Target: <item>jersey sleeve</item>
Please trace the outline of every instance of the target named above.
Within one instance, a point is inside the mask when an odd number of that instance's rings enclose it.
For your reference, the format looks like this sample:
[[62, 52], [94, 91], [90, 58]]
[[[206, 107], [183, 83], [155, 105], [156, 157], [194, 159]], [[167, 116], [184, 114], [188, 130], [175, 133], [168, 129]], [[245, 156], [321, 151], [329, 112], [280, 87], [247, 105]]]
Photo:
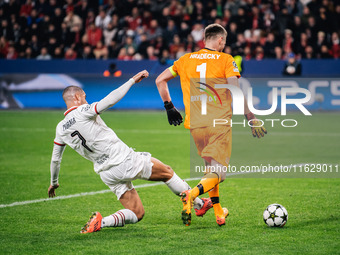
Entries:
[[173, 76], [173, 77], [177, 77], [178, 75], [179, 74], [175, 71], [174, 70], [174, 65], [168, 68], [171, 73]]
[[183, 55], [182, 57], [175, 61], [173, 65], [173, 67], [172, 65], [169, 69], [170, 71], [173, 75], [175, 77], [178, 75], [182, 75], [180, 74], [181, 68], [181, 64], [183, 60]]
[[59, 134], [58, 129], [60, 128], [60, 124], [59, 123], [56, 129], [56, 133], [54, 141], [54, 144], [59, 146], [64, 147], [66, 145], [62, 139], [62, 138]]
[[118, 88], [114, 90], [104, 98], [96, 104], [94, 108], [96, 113], [98, 114], [101, 113], [109, 108], [113, 106], [121, 100], [127, 93], [130, 89], [135, 83], [135, 81], [132, 77], [131, 79], [122, 85]]
[[51, 185], [54, 186], [58, 184], [58, 179], [62, 157], [63, 153], [65, 149], [65, 146], [62, 146], [62, 147], [55, 144], [53, 148], [52, 156], [50, 165], [51, 181]]
[[225, 72], [225, 78], [228, 78], [233, 76], [237, 76], [239, 79], [241, 76], [238, 67], [233, 57], [231, 56], [230, 55], [227, 59], [226, 67]]
[[92, 118], [97, 115], [99, 115], [99, 113], [97, 109], [97, 106], [98, 102], [97, 102], [90, 104], [86, 104], [82, 105], [77, 109], [81, 114], [82, 115], [87, 118]]

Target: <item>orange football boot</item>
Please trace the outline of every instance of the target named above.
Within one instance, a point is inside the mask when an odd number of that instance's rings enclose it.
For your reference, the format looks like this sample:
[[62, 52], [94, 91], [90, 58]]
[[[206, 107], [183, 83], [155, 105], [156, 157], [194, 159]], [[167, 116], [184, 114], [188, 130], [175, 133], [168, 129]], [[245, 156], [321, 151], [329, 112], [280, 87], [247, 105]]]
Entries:
[[81, 233], [90, 233], [100, 231], [101, 229], [102, 215], [98, 212], [96, 212], [92, 214], [89, 220], [84, 226], [80, 232]]
[[196, 216], [201, 217], [203, 217], [208, 210], [213, 207], [213, 206], [212, 202], [210, 198], [202, 198], [202, 199], [204, 203], [201, 209], [195, 209]]
[[216, 218], [216, 221], [219, 226], [225, 225], [225, 222], [226, 218], [229, 214], [229, 212], [227, 208], [222, 208], [223, 210], [223, 214], [222, 216], [216, 215], [215, 214]]
[[186, 224], [184, 225], [189, 226], [191, 223], [191, 211], [193, 203], [193, 200], [191, 196], [190, 190], [186, 190], [188, 191], [185, 191], [180, 194], [182, 203], [183, 203], [182, 218], [183, 224]]

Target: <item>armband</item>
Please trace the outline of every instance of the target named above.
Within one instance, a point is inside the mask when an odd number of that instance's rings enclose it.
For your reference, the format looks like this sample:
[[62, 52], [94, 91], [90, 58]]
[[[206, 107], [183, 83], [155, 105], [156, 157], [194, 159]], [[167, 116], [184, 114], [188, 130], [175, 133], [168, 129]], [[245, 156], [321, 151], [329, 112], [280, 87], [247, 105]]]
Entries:
[[179, 75], [173, 70], [173, 66], [172, 66], [168, 68], [171, 73], [174, 77], [177, 77]]

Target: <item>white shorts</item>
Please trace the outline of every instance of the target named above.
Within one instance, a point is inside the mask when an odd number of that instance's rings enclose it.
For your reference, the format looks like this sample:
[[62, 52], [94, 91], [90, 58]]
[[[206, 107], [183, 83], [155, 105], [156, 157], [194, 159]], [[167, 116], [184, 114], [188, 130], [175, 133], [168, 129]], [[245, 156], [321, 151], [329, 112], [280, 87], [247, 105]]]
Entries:
[[121, 164], [114, 166], [108, 170], [99, 172], [102, 181], [111, 189], [112, 192], [116, 194], [118, 201], [125, 192], [134, 188], [131, 180], [140, 179], [148, 180], [152, 173], [152, 168], [153, 164], [151, 161], [151, 154], [146, 152], [138, 152], [132, 151], [128, 156]]

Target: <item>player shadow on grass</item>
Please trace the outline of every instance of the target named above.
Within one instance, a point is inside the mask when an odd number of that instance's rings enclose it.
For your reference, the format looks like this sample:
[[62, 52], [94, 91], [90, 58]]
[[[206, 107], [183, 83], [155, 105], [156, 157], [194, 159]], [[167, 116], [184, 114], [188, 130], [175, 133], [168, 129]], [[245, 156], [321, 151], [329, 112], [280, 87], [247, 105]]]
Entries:
[[324, 223], [331, 224], [329, 223], [334, 222], [338, 223], [340, 219], [340, 217], [335, 215], [329, 215], [321, 218], [315, 218], [311, 219], [303, 220], [298, 223], [298, 227], [301, 228], [306, 228], [311, 226], [324, 225], [326, 224]]
[[289, 223], [289, 219], [287, 223], [284, 227], [268, 227], [268, 226], [264, 224], [263, 227], [263, 229], [274, 231], [277, 229], [287, 229], [300, 228], [298, 229], [307, 228], [313, 226], [324, 225], [325, 223], [338, 222], [339, 222], [340, 218], [340, 217], [332, 215], [327, 216], [329, 217], [326, 216], [322, 218], [313, 219], [301, 220], [298, 222], [290, 222], [290, 225]]
[[[146, 230], [150, 230], [153, 228], [158, 229], [161, 227], [163, 228], [174, 222], [172, 222], [168, 224], [156, 224], [144, 225], [143, 227], [127, 226], [126, 226], [122, 228], [118, 228], [102, 229], [102, 231], [94, 233], [94, 234], [98, 234], [103, 233], [108, 234], [112, 233], [112, 235], [117, 234], [119, 234], [120, 239], [130, 238], [134, 235], [138, 236], [139, 238], [143, 237], [147, 238], [151, 238], [155, 235], [151, 233], [147, 234]], [[203, 225], [202, 224], [192, 225], [188, 227], [182, 224], [182, 222], [178, 222], [178, 224], [174, 225], [171, 226], [173, 227], [177, 227], [176, 229], [179, 231], [191, 232], [195, 232], [199, 230], [205, 230], [214, 228], [219, 229], [223, 229], [226, 227], [219, 227], [215, 224]], [[127, 236], [122, 236], [122, 234], [125, 234], [125, 232]], [[167, 233], [167, 231], [164, 231], [165, 236]]]

